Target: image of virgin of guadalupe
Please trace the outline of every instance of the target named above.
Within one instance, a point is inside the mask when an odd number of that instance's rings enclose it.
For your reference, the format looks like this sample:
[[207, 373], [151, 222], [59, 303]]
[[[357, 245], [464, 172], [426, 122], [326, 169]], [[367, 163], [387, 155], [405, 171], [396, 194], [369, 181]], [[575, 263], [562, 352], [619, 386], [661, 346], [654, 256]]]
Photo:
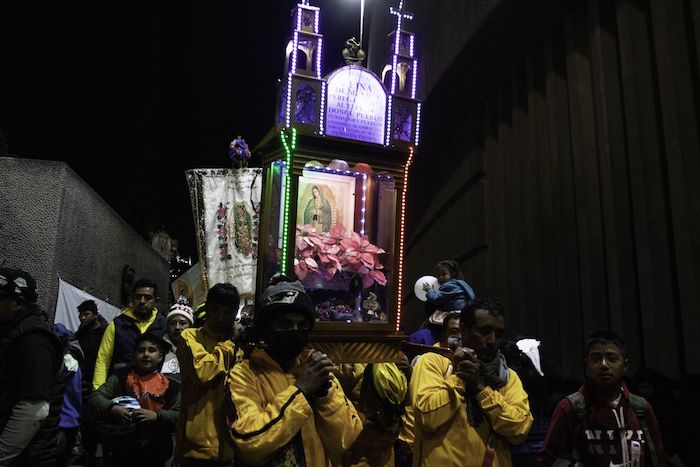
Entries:
[[321, 189], [315, 185], [312, 188], [312, 197], [307, 203], [304, 213], [304, 224], [308, 224], [315, 228], [317, 232], [327, 232], [330, 230], [332, 219], [332, 212], [330, 203], [325, 198], [322, 194]]

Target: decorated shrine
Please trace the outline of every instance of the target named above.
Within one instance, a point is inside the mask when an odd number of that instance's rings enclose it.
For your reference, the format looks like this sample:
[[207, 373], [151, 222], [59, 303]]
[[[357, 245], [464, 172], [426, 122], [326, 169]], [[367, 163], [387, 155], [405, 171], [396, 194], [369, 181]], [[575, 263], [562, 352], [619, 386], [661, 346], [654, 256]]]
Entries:
[[363, 50], [354, 38], [347, 41], [343, 55], [346, 65], [323, 75], [323, 37], [318, 7], [302, 2], [293, 9], [292, 35], [286, 49], [285, 74], [280, 87], [275, 126], [255, 150], [262, 155], [264, 173], [257, 291], [262, 290], [273, 275], [279, 273], [300, 279], [315, 303], [318, 318], [312, 338], [315, 347], [328, 353], [334, 361], [379, 361], [395, 358], [402, 338], [399, 334], [403, 294], [403, 267], [405, 204], [409, 168], [420, 136], [421, 103], [416, 100], [418, 59], [415, 53], [415, 37], [404, 28], [412, 17], [401, 2], [388, 13], [396, 18], [397, 28], [388, 38], [385, 62], [378, 74], [362, 66]]
[[318, 319], [311, 337], [314, 347], [327, 353], [335, 362], [361, 362], [388, 361], [398, 358], [400, 345], [401, 304], [405, 293], [403, 282], [405, 204], [409, 170], [420, 136], [421, 103], [416, 99], [418, 59], [415, 52], [415, 36], [404, 27], [412, 18], [401, 1], [388, 12], [396, 21], [396, 28], [388, 37], [383, 68], [376, 73], [362, 65], [365, 54], [355, 37], [348, 40], [342, 54], [346, 65], [323, 75], [323, 38], [319, 8], [304, 0], [294, 8], [283, 77], [279, 89], [274, 126], [252, 152], [262, 158], [262, 169], [245, 168], [246, 156], [239, 137], [230, 144], [235, 169], [193, 170], [187, 173], [199, 232], [201, 266], [210, 284], [223, 281], [233, 282], [247, 299], [258, 297], [276, 273], [300, 280], [315, 303]]

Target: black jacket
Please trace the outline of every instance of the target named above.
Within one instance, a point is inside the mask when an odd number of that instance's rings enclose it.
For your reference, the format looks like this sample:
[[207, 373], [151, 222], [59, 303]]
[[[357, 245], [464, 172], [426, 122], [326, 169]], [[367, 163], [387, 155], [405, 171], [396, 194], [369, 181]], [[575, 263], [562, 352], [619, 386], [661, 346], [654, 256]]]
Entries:
[[33, 370], [50, 372], [53, 381], [48, 396], [50, 406], [49, 414], [23, 453], [9, 465], [39, 465], [52, 461], [56, 457], [58, 427], [64, 387], [63, 358], [63, 346], [46, 321], [45, 314], [37, 304], [28, 304], [26, 311], [16, 316], [13, 321], [0, 328], [0, 432], [3, 430], [11, 415], [12, 409], [19, 400], [17, 396], [20, 391], [25, 391], [13, 370], [17, 366], [12, 363], [26, 361], [26, 355], [19, 355], [18, 347], [22, 340], [27, 338], [31, 335], [33, 339], [45, 339], [54, 351], [52, 360]]
[[79, 328], [74, 335], [79, 342], [84, 354], [84, 361], [82, 367], [83, 381], [87, 387], [92, 388], [92, 380], [99, 347], [104, 333], [108, 323], [101, 315], [98, 315], [99, 326], [93, 329], [89, 329]]

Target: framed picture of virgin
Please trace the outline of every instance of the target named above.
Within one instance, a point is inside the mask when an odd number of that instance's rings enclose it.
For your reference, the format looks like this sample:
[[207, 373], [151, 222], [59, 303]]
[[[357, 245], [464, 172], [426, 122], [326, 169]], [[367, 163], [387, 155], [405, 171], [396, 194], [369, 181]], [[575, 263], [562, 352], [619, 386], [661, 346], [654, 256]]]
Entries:
[[354, 230], [355, 194], [356, 178], [352, 176], [304, 170], [303, 175], [299, 178], [296, 225], [311, 225], [318, 233], [329, 232], [331, 227], [337, 224], [342, 224], [348, 233]]

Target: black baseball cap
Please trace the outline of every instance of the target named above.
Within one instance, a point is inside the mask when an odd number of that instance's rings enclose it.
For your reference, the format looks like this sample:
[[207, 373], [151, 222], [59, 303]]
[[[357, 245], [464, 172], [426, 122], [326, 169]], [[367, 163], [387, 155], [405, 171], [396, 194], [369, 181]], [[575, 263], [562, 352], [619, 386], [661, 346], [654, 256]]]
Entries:
[[299, 281], [289, 282], [291, 281], [282, 280], [267, 287], [262, 295], [261, 306], [255, 313], [254, 318], [254, 323], [257, 328], [266, 328], [273, 319], [282, 312], [289, 311], [298, 311], [305, 315], [309, 320], [311, 328], [313, 327], [316, 317], [314, 304], [302, 285]]
[[11, 296], [23, 299], [28, 302], [36, 302], [37, 298], [37, 292], [36, 281], [28, 272], [18, 269], [4, 268], [0, 268], [0, 296]]

